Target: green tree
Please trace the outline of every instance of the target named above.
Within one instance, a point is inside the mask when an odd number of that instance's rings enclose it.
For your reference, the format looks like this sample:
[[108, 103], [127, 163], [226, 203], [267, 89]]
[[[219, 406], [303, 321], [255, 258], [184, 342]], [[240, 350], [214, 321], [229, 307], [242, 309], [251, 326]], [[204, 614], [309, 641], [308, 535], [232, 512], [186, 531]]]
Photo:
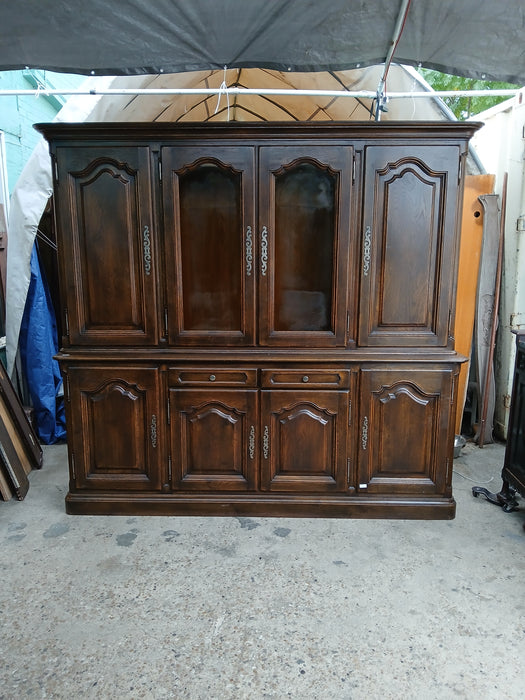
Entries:
[[[516, 89], [522, 86], [496, 81], [487, 81], [471, 78], [465, 78], [420, 67], [419, 72], [434, 90], [449, 90]], [[509, 98], [507, 97], [489, 96], [483, 97], [472, 97], [468, 96], [446, 97], [442, 99], [452, 111], [458, 119], [463, 120], [481, 112]]]

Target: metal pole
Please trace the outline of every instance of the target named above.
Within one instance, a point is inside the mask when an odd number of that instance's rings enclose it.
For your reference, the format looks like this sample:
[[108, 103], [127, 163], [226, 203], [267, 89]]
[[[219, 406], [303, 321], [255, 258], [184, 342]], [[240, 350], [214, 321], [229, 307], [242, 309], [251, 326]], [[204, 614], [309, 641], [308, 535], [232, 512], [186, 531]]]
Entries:
[[[229, 88], [125, 88], [85, 89], [0, 89], [0, 97], [19, 96], [106, 96], [129, 95], [135, 96], [160, 95], [207, 95], [214, 96], [227, 94], [234, 95], [293, 96], [350, 97], [366, 99], [375, 99], [378, 93], [370, 90], [355, 91], [333, 90], [282, 89], [250, 88], [229, 87]], [[425, 98], [470, 96], [475, 97], [491, 96], [496, 97], [512, 97], [519, 93], [523, 88], [517, 89], [451, 90], [438, 91], [388, 92], [389, 99]]]

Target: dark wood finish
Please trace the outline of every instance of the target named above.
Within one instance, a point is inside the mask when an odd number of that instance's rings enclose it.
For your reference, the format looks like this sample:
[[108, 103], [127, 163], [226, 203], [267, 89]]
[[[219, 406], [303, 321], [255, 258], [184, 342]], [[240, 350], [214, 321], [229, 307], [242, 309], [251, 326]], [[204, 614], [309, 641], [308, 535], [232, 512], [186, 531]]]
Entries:
[[258, 439], [257, 410], [257, 392], [253, 390], [224, 390], [170, 389], [170, 408], [171, 452], [173, 456], [173, 486], [175, 490], [220, 491], [254, 489], [257, 483], [258, 457], [256, 446]]
[[260, 345], [298, 345], [320, 346], [344, 345], [347, 316], [346, 302], [348, 246], [352, 177], [352, 149], [348, 147], [281, 146], [262, 148], [260, 158], [260, 203], [259, 207], [260, 255]]
[[262, 460], [261, 475], [261, 488], [265, 490], [298, 493], [344, 491], [347, 487], [347, 452], [346, 437], [347, 433], [349, 397], [348, 392], [312, 390], [308, 391], [274, 391], [262, 391], [261, 398]]
[[222, 147], [215, 145], [207, 150], [200, 147], [167, 147], [162, 149], [163, 189], [167, 292], [168, 338], [173, 345], [253, 345], [255, 338], [255, 272], [252, 253], [247, 253], [255, 244], [255, 223], [254, 184], [255, 151], [249, 147]]
[[454, 315], [458, 215], [467, 142], [477, 126], [472, 124], [320, 124], [135, 125], [43, 125], [57, 170], [55, 182], [62, 297], [69, 327], [59, 359], [66, 376], [71, 481], [66, 510], [73, 513], [245, 515], [452, 518], [456, 509], [451, 490], [455, 379], [461, 359], [454, 351], [450, 330]]
[[108, 367], [89, 365], [65, 367], [67, 426], [72, 489], [103, 490], [158, 491], [167, 480], [167, 472], [164, 462], [165, 448], [164, 444], [165, 422], [161, 392], [159, 370], [154, 368], [130, 365]]
[[364, 189], [362, 287], [359, 341], [361, 345], [446, 346], [449, 339], [453, 289], [450, 266], [455, 260], [455, 219], [457, 215], [458, 179], [450, 170], [450, 163], [460, 161], [460, 147], [444, 145], [440, 148], [413, 144], [409, 146], [372, 146], [366, 148]]
[[65, 299], [64, 304], [66, 337], [64, 345], [88, 345], [92, 346], [157, 344], [157, 340], [156, 223], [153, 207], [149, 149], [145, 147], [93, 147], [57, 148], [57, 171], [60, 175], [56, 188], [58, 222], [60, 232], [60, 272]]
[[361, 379], [360, 414], [360, 467], [359, 490], [374, 493], [398, 494], [403, 493], [450, 493], [450, 480], [452, 467], [454, 435], [450, 405], [454, 403], [454, 380], [457, 370], [449, 369], [430, 369], [413, 366], [405, 369], [363, 369]]

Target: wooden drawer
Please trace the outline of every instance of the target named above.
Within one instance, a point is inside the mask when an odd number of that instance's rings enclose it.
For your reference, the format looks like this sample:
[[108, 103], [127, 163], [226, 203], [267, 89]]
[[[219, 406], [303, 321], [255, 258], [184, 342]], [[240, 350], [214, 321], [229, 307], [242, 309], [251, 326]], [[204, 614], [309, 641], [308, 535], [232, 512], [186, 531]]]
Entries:
[[276, 387], [283, 388], [304, 388], [308, 387], [340, 389], [349, 387], [350, 379], [350, 372], [347, 370], [325, 369], [310, 369], [306, 368], [297, 370], [284, 369], [280, 370], [262, 370], [262, 388]]
[[257, 383], [257, 370], [253, 369], [230, 369], [207, 367], [209, 368], [196, 368], [170, 369], [169, 374], [169, 384], [171, 387], [176, 386], [232, 386], [255, 387]]

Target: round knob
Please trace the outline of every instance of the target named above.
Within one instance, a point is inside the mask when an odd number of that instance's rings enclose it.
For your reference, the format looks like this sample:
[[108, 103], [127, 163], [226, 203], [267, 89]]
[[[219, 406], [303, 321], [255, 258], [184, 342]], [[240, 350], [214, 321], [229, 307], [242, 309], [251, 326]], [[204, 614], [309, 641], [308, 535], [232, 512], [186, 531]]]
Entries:
[[213, 373], [211, 376], [210, 374], [209, 380], [213, 382], [214, 380], [215, 382], [216, 377]]
[[305, 383], [309, 381], [309, 377], [306, 375], [302, 377], [302, 381]]

